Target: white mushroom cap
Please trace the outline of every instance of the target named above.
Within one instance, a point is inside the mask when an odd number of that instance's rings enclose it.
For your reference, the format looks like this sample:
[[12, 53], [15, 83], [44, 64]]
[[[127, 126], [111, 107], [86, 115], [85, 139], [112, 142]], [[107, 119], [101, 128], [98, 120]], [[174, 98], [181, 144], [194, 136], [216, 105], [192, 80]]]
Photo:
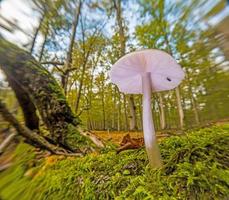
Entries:
[[167, 53], [162, 51], [153, 49], [137, 51], [136, 52], [130, 53], [124, 56], [115, 63], [112, 67], [110, 73], [111, 82], [117, 85], [120, 91], [127, 94], [142, 94], [142, 75], [147, 72], [151, 73], [152, 90], [156, 92], [157, 91], [163, 91], [172, 89], [178, 86], [184, 77], [184, 72], [181, 67], [177, 63], [173, 57]]

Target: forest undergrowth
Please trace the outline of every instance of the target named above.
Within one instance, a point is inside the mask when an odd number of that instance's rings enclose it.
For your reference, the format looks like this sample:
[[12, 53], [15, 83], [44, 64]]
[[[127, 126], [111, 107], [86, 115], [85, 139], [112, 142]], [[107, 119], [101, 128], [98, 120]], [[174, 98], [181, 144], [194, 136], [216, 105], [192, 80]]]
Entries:
[[182, 136], [174, 136], [164, 139], [159, 143], [164, 164], [163, 169], [153, 170], [147, 164], [146, 154], [144, 148], [124, 151], [119, 154], [116, 153], [116, 146], [111, 143], [99, 152], [90, 154], [81, 158], [58, 156], [49, 156], [45, 157], [40, 155], [30, 146], [24, 143], [19, 144], [14, 153], [14, 164], [8, 169], [0, 174], [0, 199], [5, 200], [41, 200], [46, 199], [50, 200], [79, 199], [91, 200], [96, 199], [102, 199], [130, 200], [137, 199], [141, 200], [154, 199], [160, 200], [191, 199], [198, 199], [203, 200], [216, 199], [225, 200], [229, 198], [229, 148], [229, 123], [196, 130], [188, 131]]

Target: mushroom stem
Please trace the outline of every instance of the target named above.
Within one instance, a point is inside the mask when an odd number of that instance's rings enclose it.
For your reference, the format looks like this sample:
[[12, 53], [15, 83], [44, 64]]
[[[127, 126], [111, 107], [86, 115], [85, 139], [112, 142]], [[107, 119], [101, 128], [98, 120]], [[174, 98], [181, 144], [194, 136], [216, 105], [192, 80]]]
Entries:
[[151, 104], [151, 95], [152, 91], [151, 80], [150, 72], [148, 72], [142, 75], [143, 102], [143, 125], [144, 139], [146, 150], [148, 157], [150, 165], [154, 168], [157, 168], [162, 166], [162, 162], [159, 148], [157, 144], [156, 139], [155, 131], [152, 117]]

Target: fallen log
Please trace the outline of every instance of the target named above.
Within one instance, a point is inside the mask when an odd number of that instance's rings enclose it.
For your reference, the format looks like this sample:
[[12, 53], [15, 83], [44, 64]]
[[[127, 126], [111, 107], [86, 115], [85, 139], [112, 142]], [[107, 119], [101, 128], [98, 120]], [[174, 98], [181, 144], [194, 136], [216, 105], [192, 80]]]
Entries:
[[37, 144], [41, 147], [53, 153], [53, 154], [71, 156], [69, 155], [76, 156], [81, 156], [84, 154], [80, 153], [70, 153], [68, 152], [64, 149], [60, 147], [54, 145], [50, 143], [41, 136], [27, 128], [27, 127], [19, 123], [15, 117], [9, 111], [6, 107], [4, 103], [0, 100], [0, 113], [4, 119], [8, 122], [15, 128], [19, 135], [23, 136], [24, 138], [28, 139], [33, 142]]
[[[51, 73], [47, 70], [26, 51], [13, 44], [1, 37], [0, 38], [0, 66], [16, 95], [24, 114], [27, 126], [34, 125], [30, 129], [35, 130], [39, 128], [39, 122], [36, 115], [36, 110], [39, 114], [39, 116], [49, 132], [49, 137], [52, 143], [61, 145], [67, 147], [70, 149], [78, 148], [83, 146], [88, 147], [88, 144], [94, 142], [102, 146], [95, 137], [90, 134], [86, 134], [77, 130], [80, 124], [80, 120], [72, 111], [67, 101], [62, 89]], [[34, 123], [29, 123], [30, 119]], [[22, 96], [26, 98], [19, 98]], [[22, 91], [23, 95], [20, 95]]]

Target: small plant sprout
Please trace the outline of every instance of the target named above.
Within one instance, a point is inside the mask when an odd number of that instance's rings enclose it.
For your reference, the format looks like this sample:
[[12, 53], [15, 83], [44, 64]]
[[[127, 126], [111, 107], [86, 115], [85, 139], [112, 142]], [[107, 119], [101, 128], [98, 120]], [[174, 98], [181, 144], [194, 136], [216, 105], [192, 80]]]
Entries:
[[144, 140], [147, 153], [150, 164], [153, 168], [157, 168], [162, 166], [162, 162], [160, 152], [157, 144], [154, 126], [152, 118], [151, 99], [151, 93], [156, 92], [170, 90], [178, 86], [184, 77], [184, 72], [181, 67], [177, 63], [174, 58], [165, 52], [158, 50], [151, 49], [147, 50], [138, 51], [128, 54], [119, 59], [112, 67], [110, 73], [111, 82], [117, 85], [120, 91], [126, 94], [143, 94], [143, 124]]

